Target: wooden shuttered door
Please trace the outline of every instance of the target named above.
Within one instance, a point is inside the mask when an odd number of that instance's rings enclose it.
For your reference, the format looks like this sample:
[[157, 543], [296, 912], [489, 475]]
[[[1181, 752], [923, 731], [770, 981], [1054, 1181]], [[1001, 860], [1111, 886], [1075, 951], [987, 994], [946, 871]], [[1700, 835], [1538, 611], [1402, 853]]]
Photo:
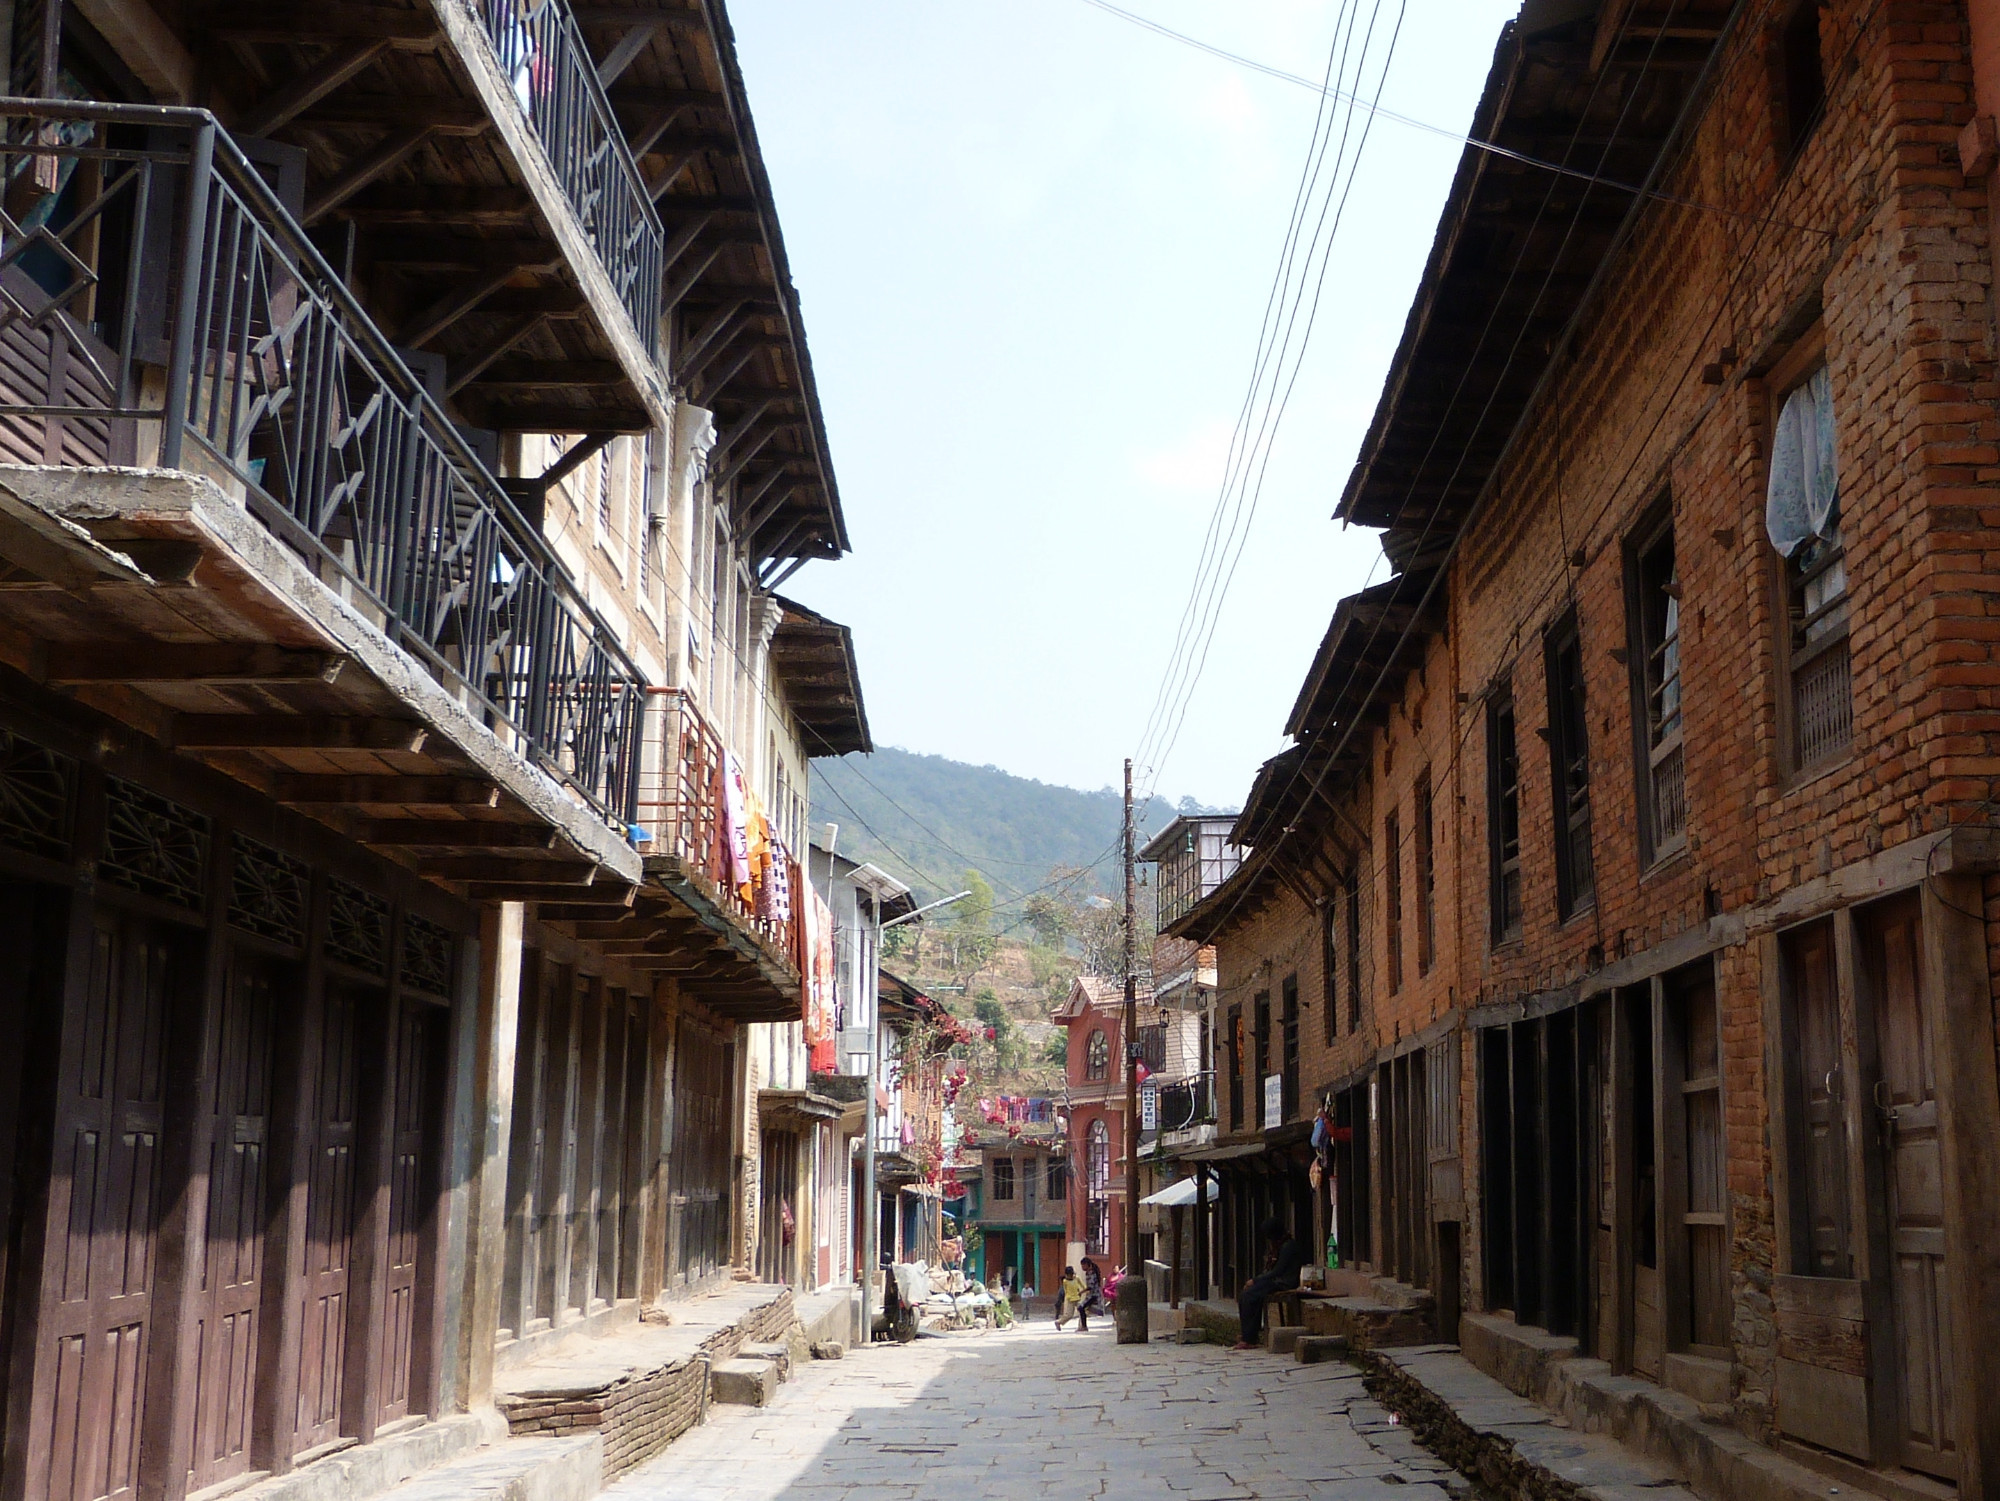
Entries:
[[428, 1146], [433, 1137], [438, 1091], [436, 1086], [437, 1050], [444, 1023], [442, 1011], [406, 997], [401, 1003], [396, 1030], [392, 1106], [385, 1300], [380, 1339], [380, 1422], [394, 1422], [412, 1414], [412, 1396], [422, 1391], [430, 1367], [419, 1331], [425, 1330], [428, 1281], [423, 1253], [432, 1218], [434, 1168]]
[[352, 987], [335, 981], [326, 986], [311, 1092], [308, 1098], [307, 1223], [300, 1274], [302, 1307], [294, 1452], [304, 1451], [339, 1437], [357, 1168], [356, 1115], [357, 1014], [360, 1000]]
[[34, 1380], [28, 1467], [30, 1493], [57, 1501], [85, 1501], [136, 1495], [146, 1369], [156, 1331], [153, 1308], [166, 1038], [171, 995], [182, 959], [168, 936], [145, 923], [103, 915], [92, 933], [88, 971], [70, 984], [55, 1106], [54, 1157]]
[[1921, 923], [1915, 898], [1882, 904], [1859, 929], [1875, 1012], [1880, 1077], [1872, 1093], [1882, 1140], [1890, 1302], [1895, 1326], [1894, 1350], [1899, 1364], [1897, 1436], [1905, 1466], [1946, 1478], [1956, 1478], [1959, 1469], [1953, 1398], [1955, 1379], [1954, 1327], [1946, 1271], [1944, 1182], [1936, 1072], [1922, 965]]
[[195, 1372], [194, 1427], [190, 1490], [234, 1477], [249, 1468], [252, 1418], [257, 1396], [258, 1314], [262, 1290], [266, 1170], [270, 1099], [270, 1023], [278, 1004], [296, 1004], [282, 965], [240, 954], [230, 966], [214, 1026], [206, 1243], [191, 1346]]

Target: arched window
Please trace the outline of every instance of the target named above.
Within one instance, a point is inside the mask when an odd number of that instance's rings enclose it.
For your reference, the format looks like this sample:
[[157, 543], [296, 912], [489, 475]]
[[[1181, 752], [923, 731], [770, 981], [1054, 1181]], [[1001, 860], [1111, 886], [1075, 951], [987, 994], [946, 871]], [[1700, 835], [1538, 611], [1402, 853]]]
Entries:
[[[1091, 1197], [1102, 1197], [1108, 1193], [1110, 1173], [1110, 1154], [1107, 1124], [1103, 1119], [1091, 1121], [1088, 1131], [1088, 1186]], [[1099, 1033], [1095, 1036], [1100, 1040], [1103, 1034]]]
[[1086, 1057], [1087, 1081], [1102, 1081], [1108, 1078], [1109, 1050], [1108, 1040], [1103, 1030], [1094, 1030], [1088, 1039]]

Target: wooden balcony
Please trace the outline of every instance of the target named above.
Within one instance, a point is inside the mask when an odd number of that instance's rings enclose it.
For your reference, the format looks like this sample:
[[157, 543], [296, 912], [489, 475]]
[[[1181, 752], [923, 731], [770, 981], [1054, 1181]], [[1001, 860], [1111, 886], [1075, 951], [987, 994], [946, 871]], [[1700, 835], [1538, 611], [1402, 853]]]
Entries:
[[10, 101], [10, 140], [35, 143], [0, 155], [15, 191], [0, 222], [0, 453], [9, 571], [0, 599], [33, 676], [73, 693], [478, 897], [574, 893], [605, 876], [629, 888], [641, 873], [628, 831], [636, 806], [644, 680], [622, 645], [244, 154], [204, 111]]

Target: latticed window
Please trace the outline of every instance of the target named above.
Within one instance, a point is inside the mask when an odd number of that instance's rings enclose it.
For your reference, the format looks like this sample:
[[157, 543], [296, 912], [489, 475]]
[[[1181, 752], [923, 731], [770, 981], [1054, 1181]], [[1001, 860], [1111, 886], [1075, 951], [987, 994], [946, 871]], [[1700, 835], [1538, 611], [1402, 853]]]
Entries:
[[1554, 794], [1554, 817], [1558, 912], [1564, 920], [1590, 904], [1594, 896], [1590, 771], [1584, 675], [1578, 626], [1572, 615], [1550, 633], [1546, 647], [1552, 787]]
[[1790, 688], [1792, 758], [1795, 770], [1808, 770], [1847, 752], [1853, 738], [1848, 599], [1836, 458], [1836, 429], [1828, 372], [1823, 365], [1784, 395], [1774, 437], [1766, 506], [1767, 532], [1785, 563], [1786, 655]]
[[1644, 542], [1635, 560], [1634, 573], [1638, 657], [1632, 664], [1643, 708], [1644, 758], [1641, 770], [1642, 804], [1650, 855], [1654, 858], [1681, 848], [1686, 830], [1686, 806], [1679, 622], [1680, 585], [1677, 576], [1673, 530], [1669, 518]]
[[1150, 1025], [1138, 1029], [1137, 1036], [1140, 1062], [1152, 1073], [1164, 1072], [1166, 1066], [1166, 1028], [1162, 1025]]
[[1108, 1193], [1110, 1184], [1110, 1152], [1107, 1123], [1100, 1118], [1090, 1122], [1087, 1134], [1087, 1181], [1090, 1197], [1099, 1198]]
[[991, 1198], [996, 1202], [1013, 1200], [1015, 1196], [1015, 1164], [1012, 1158], [996, 1158], [992, 1164]]
[[1510, 689], [1493, 692], [1487, 703], [1488, 824], [1491, 940], [1497, 945], [1519, 936], [1522, 919], [1522, 897], [1520, 851], [1519, 768], [1514, 701]]
[[1227, 1048], [1229, 1056], [1229, 1123], [1232, 1130], [1242, 1128], [1244, 1112], [1244, 1074], [1245, 1054], [1244, 1021], [1241, 1006], [1230, 1008], [1227, 1019]]
[[1095, 1030], [1090, 1034], [1086, 1047], [1086, 1077], [1088, 1081], [1094, 1082], [1107, 1080], [1109, 1072], [1109, 1049], [1108, 1040], [1103, 1030]]
[[1297, 975], [1288, 975], [1282, 983], [1280, 1016], [1282, 1061], [1281, 1069], [1283, 1110], [1287, 1119], [1293, 1118], [1298, 1112], [1300, 1080], [1300, 997]]

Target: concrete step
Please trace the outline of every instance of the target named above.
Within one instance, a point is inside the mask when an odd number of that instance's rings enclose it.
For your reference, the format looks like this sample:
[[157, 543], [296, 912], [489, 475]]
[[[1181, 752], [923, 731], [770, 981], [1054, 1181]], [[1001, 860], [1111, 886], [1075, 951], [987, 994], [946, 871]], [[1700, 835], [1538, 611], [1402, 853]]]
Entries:
[[424, 1473], [385, 1493], [382, 1501], [589, 1501], [603, 1488], [602, 1440], [595, 1434], [570, 1438], [511, 1438]]

